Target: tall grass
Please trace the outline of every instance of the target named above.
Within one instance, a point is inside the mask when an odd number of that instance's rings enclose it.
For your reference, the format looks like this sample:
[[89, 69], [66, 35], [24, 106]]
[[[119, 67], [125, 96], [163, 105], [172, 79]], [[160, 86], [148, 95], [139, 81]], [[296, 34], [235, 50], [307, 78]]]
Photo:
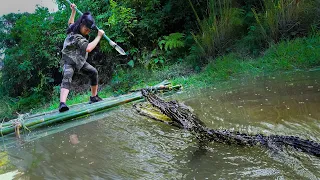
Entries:
[[236, 36], [239, 29], [243, 23], [243, 19], [244, 11], [238, 8], [233, 7], [232, 0], [207, 0], [207, 8], [205, 17], [201, 21], [199, 14], [196, 12], [194, 7], [190, 0], [188, 0], [195, 14], [196, 18], [198, 22], [199, 32], [197, 35], [193, 34], [194, 39], [200, 50], [203, 56], [208, 57], [215, 57], [224, 53], [228, 46], [234, 42]]
[[[232, 53], [210, 60], [210, 62], [201, 72], [197, 73], [185, 64], [181, 65], [181, 64], [172, 65], [166, 69], [162, 69], [157, 72], [155, 71], [149, 71], [143, 68], [133, 70], [131, 74], [125, 73], [119, 74], [118, 81], [121, 82], [127, 82], [129, 79], [134, 82], [134, 86], [130, 89], [138, 89], [158, 83], [165, 79], [171, 80], [175, 84], [181, 84], [187, 88], [195, 87], [197, 88], [215, 85], [219, 81], [223, 81], [241, 75], [262, 75], [266, 73], [278, 71], [284, 71], [298, 69], [312, 68], [320, 65], [320, 32], [318, 34], [312, 37], [299, 38], [289, 41], [283, 41], [277, 44], [265, 51], [265, 56], [253, 59], [240, 57], [236, 54]], [[16, 115], [17, 105], [12, 103], [12, 101], [8, 96], [3, 96], [0, 100], [0, 115], [1, 119], [9, 119]], [[31, 113], [57, 110], [59, 103], [58, 95], [50, 101], [44, 104], [40, 107], [34, 107], [37, 109], [32, 111], [26, 111]], [[104, 98], [115, 94], [114, 89], [122, 89], [124, 94], [128, 87], [113, 81], [110, 86], [107, 87], [98, 94]], [[75, 104], [82, 102], [87, 102], [91, 92], [87, 92], [82, 94], [76, 94], [68, 98], [68, 105]], [[111, 86], [117, 86], [115, 88]]]
[[313, 16], [313, 6], [315, 2], [314, 0], [263, 0], [263, 4], [264, 10], [260, 13], [256, 12], [255, 8], [252, 8], [253, 13], [261, 31], [261, 33], [269, 44], [277, 43], [282, 39], [290, 39], [294, 37], [300, 36], [301, 37], [307, 35], [312, 26], [313, 20], [315, 16]]
[[210, 61], [208, 65], [198, 74], [191, 75], [188, 77], [178, 77], [172, 80], [174, 84], [181, 84], [188, 87], [203, 87], [215, 85], [219, 81], [227, 80], [233, 77], [237, 77], [243, 75], [248, 75], [252, 76], [285, 71], [290, 71], [300, 69], [308, 69], [320, 66], [320, 33], [312, 37], [299, 38], [289, 41], [283, 41], [266, 50], [264, 56], [252, 59], [253, 58], [244, 58], [232, 53], [222, 56]]

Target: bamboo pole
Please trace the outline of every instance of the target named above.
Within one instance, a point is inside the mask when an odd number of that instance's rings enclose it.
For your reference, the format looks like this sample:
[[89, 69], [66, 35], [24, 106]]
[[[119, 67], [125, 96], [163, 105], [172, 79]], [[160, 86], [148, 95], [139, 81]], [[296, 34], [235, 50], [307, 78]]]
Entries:
[[[170, 90], [170, 86], [171, 84], [169, 81], [165, 80], [164, 81], [160, 83], [150, 87], [149, 88], [157, 91], [160, 90]], [[39, 116], [44, 116], [51, 115], [55, 113], [60, 113], [56, 110], [43, 113], [42, 113], [31, 115], [23, 114], [21, 115], [26, 117], [22, 119], [32, 119]], [[2, 123], [0, 126], [0, 128], [3, 127], [11, 126], [15, 121], [19, 121], [19, 118], [15, 119], [13, 119], [7, 122]], [[69, 106], [70, 109], [76, 107], [89, 105], [86, 103], [78, 103], [80, 104], [76, 104]], [[103, 99], [105, 101], [112, 101], [120, 98], [118, 97], [111, 97]], [[179, 85], [177, 85], [172, 87], [175, 91], [175, 88], [179, 88], [178, 89], [182, 86]], [[131, 92], [136, 92], [141, 90], [142, 89], [139, 89], [130, 91]], [[125, 95], [121, 95], [124, 97], [129, 95], [131, 94], [127, 94]]]
[[[29, 129], [33, 129], [49, 125], [60, 122], [74, 119], [78, 119], [80, 117], [89, 116], [90, 114], [97, 113], [101, 111], [115, 107], [123, 104], [138, 100], [143, 99], [143, 97], [140, 91], [120, 96], [112, 100], [108, 101], [101, 101], [96, 103], [84, 105], [80, 107], [70, 109], [69, 111], [61, 113], [54, 113], [41, 116], [33, 116], [32, 118], [28, 118], [22, 121], [17, 121], [17, 120], [2, 124], [0, 131], [0, 135], [3, 136], [12, 133], [14, 133], [18, 122], [18, 127], [23, 126], [18, 129], [25, 127]], [[164, 91], [177, 90], [181, 88], [181, 85], [173, 86], [163, 86], [159, 85], [161, 86], [151, 88], [157, 91], [164, 90]]]
[[[59, 122], [76, 118], [77, 117], [86, 115], [99, 111], [117, 106], [127, 102], [130, 102], [141, 98], [141, 93], [136, 93], [131, 97], [125, 97], [125, 99], [124, 100], [122, 96], [119, 100], [108, 102], [91, 104], [87, 106], [89, 107], [84, 107], [76, 109], [70, 109], [69, 111], [62, 113], [53, 114], [53, 115], [40, 116], [33, 119], [28, 119], [23, 122], [24, 126], [28, 127], [29, 128], [33, 128], [33, 126], [39, 127], [52, 124], [52, 123]], [[9, 133], [15, 132], [15, 127], [12, 123], [10, 126], [6, 126], [1, 129], [2, 134], [5, 135]]]

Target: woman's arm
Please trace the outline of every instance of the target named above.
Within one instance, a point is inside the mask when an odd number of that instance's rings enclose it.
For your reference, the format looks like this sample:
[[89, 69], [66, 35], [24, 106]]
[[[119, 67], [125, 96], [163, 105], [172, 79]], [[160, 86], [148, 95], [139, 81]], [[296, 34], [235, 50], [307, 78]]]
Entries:
[[86, 49], [86, 52], [91, 52], [97, 45], [104, 34], [105, 32], [102, 30], [98, 30], [98, 34], [94, 40], [90, 43], [88, 45]]
[[68, 25], [70, 25], [74, 23], [75, 16], [76, 12], [75, 7], [76, 9], [76, 5], [75, 4], [71, 4], [70, 7], [72, 11], [68, 22]]

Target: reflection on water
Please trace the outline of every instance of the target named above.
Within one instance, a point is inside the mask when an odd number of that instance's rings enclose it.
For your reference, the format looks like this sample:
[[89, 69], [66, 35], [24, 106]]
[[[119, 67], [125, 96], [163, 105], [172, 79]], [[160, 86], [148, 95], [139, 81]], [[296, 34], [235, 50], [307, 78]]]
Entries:
[[246, 78], [238, 80], [230, 81], [222, 86], [204, 90], [199, 90], [198, 95], [188, 94], [190, 98], [186, 98], [185, 103], [192, 107], [196, 112], [201, 120], [205, 121], [207, 125], [213, 128], [232, 129], [246, 132], [255, 133], [262, 132], [266, 134], [292, 134], [315, 140], [320, 140], [316, 138], [320, 131], [320, 123], [319, 119], [320, 115], [319, 107], [320, 103], [320, 73], [318, 70], [311, 72], [297, 72], [289, 74], [284, 74], [272, 76], [254, 78]]
[[[291, 149], [286, 149], [282, 152], [273, 152], [260, 147], [242, 147], [211, 142], [205, 147], [199, 148], [195, 137], [188, 132], [138, 115], [133, 111], [130, 104], [108, 112], [80, 121], [69, 122], [68, 129], [63, 125], [53, 127], [51, 130], [45, 129], [27, 137], [28, 142], [13, 141], [16, 143], [0, 147], [7, 153], [8, 162], [1, 164], [1, 174], [12, 172], [16, 179], [22, 178], [31, 179], [102, 179], [216, 179], [220, 178], [229, 179], [304, 179], [320, 179], [320, 159]], [[290, 135], [298, 136], [320, 142], [320, 100], [320, 88], [319, 84], [320, 70], [310, 72], [298, 72], [262, 77], [245, 77], [241, 79], [233, 80], [208, 89], [194, 90], [172, 95], [167, 99], [177, 99], [192, 107], [194, 111], [207, 126], [214, 129], [226, 129], [254, 134], [256, 133]], [[36, 139], [40, 135], [46, 135], [45, 137]]]

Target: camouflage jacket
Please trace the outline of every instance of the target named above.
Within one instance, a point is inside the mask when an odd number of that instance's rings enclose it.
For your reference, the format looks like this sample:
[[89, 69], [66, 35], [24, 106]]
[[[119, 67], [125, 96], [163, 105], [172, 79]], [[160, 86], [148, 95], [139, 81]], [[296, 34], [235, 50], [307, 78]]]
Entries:
[[89, 43], [87, 39], [80, 34], [75, 34], [72, 32], [68, 34], [64, 42], [63, 48], [61, 52], [62, 52], [62, 56], [61, 63], [64, 64], [74, 65], [77, 70], [79, 71], [82, 67], [86, 61], [88, 56], [88, 52], [86, 52], [86, 49]]

